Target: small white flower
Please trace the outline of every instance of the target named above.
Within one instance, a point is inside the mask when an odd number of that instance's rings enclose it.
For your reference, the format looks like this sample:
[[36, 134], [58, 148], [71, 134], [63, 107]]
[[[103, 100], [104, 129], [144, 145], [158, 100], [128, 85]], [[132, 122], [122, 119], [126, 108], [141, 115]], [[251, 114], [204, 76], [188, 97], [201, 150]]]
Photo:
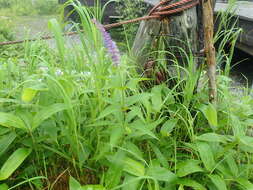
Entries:
[[55, 74], [55, 75], [59, 76], [63, 75], [63, 71], [60, 69], [56, 69]]

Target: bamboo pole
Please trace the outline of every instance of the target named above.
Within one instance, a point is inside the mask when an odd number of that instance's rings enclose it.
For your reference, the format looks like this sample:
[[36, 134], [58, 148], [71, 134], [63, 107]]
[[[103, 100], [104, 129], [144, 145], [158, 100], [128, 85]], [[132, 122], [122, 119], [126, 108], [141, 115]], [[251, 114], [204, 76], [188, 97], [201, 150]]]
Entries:
[[213, 0], [202, 0], [203, 10], [203, 14], [204, 34], [204, 41], [206, 57], [206, 61], [208, 68], [209, 88], [209, 99], [210, 103], [212, 103], [216, 105], [217, 101], [217, 95], [216, 76], [216, 62], [215, 51], [213, 35], [214, 35], [214, 30], [213, 11]]

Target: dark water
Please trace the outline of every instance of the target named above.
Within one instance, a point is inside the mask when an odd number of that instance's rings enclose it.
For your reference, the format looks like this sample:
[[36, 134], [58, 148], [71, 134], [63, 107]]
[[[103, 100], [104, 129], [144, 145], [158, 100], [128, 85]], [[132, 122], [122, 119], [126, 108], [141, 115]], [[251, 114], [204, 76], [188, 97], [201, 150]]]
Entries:
[[243, 84], [243, 85], [247, 85], [252, 86], [253, 82], [253, 56], [250, 55], [236, 48], [234, 54], [232, 61], [232, 65], [231, 76], [234, 80], [239, 80], [237, 81]]

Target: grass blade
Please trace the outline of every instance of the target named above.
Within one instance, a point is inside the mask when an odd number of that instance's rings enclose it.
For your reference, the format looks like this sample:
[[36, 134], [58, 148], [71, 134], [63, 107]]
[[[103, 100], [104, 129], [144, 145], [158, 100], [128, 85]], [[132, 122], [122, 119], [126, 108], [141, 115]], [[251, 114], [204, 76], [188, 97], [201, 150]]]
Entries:
[[0, 125], [2, 125], [2, 126], [11, 128], [12, 127], [16, 128], [23, 129], [27, 130], [26, 126], [22, 120], [18, 117], [10, 113], [8, 113], [0, 112]]
[[18, 168], [29, 155], [31, 153], [31, 149], [23, 148], [19, 148], [12, 154], [4, 164], [1, 169], [0, 172], [0, 180], [5, 180], [11, 176], [14, 171]]
[[0, 142], [0, 156], [5, 152], [10, 145], [15, 139], [17, 137], [16, 133], [12, 132], [9, 134], [1, 137]]

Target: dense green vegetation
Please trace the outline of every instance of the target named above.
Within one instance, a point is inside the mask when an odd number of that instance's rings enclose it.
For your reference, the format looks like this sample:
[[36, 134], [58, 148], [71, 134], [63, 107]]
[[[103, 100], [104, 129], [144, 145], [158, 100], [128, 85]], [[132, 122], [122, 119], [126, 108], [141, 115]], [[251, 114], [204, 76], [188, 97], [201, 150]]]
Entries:
[[35, 14], [42, 15], [55, 14], [56, 12], [57, 6], [58, 8], [57, 0], [21, 0], [23, 1], [17, 0], [0, 0], [0, 15], [8, 16], [10, 15], [11, 16], [15, 15], [18, 16], [37, 15]]
[[[87, 8], [75, 7], [81, 17], [82, 25], [86, 32], [79, 35], [82, 43], [68, 50], [61, 34], [60, 24], [55, 20], [50, 20], [49, 27], [55, 36], [57, 44], [57, 50], [49, 49], [44, 42], [25, 43], [22, 47], [5, 47], [0, 53], [0, 190], [14, 189], [53, 190], [114, 190], [118, 189], [127, 190], [182, 190], [186, 189], [205, 190], [234, 190], [253, 189], [252, 157], [253, 149], [253, 137], [249, 136], [253, 122], [253, 99], [246, 93], [238, 97], [230, 92], [231, 81], [228, 76], [235, 42], [240, 30], [229, 25], [228, 15], [222, 14], [222, 26], [216, 36], [219, 46], [217, 50], [217, 63], [226, 65], [225, 71], [219, 71], [218, 79], [219, 99], [217, 106], [208, 103], [208, 89], [204, 70], [194, 70], [195, 57], [180, 50], [186, 57], [187, 66], [182, 68], [175, 57], [172, 61], [178, 72], [184, 72], [184, 76], [178, 75], [157, 86], [154, 78], [146, 78], [136, 72], [136, 62], [130, 51], [121, 53], [120, 65], [115, 65], [109, 51], [105, 47], [103, 38], [105, 35], [90, 18], [91, 14]], [[159, 50], [150, 54], [162, 68], [166, 68], [166, 52], [161, 36]], [[231, 49], [229, 53], [223, 52], [226, 41], [231, 41]], [[199, 76], [202, 84], [195, 92]]]

